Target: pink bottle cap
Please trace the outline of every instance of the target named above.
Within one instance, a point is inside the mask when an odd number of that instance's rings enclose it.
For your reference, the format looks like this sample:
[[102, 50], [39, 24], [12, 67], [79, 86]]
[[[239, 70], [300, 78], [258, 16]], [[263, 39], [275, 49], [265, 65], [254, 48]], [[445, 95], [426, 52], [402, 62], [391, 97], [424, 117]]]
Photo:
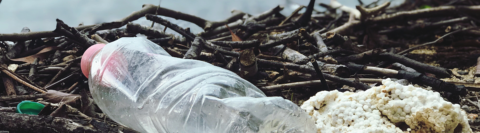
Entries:
[[81, 63], [81, 69], [83, 74], [88, 78], [89, 76], [90, 69], [91, 63], [94, 57], [97, 53], [99, 51], [106, 45], [104, 44], [96, 44], [92, 46], [91, 46], [86, 50], [82, 56]]

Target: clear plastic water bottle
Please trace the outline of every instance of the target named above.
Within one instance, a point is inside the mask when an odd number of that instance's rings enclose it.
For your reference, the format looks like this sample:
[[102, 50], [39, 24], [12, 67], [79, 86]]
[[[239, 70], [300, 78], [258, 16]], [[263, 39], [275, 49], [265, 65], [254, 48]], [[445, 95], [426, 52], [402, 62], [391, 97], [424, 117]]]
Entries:
[[134, 37], [132, 38], [122, 38], [108, 44], [97, 44], [87, 49], [82, 58], [82, 71], [89, 81], [89, 87], [95, 102], [105, 114], [117, 122], [141, 132], [157, 133], [162, 132], [180, 133], [184, 132], [193, 133], [223, 133], [272, 132], [300, 132], [311, 133], [316, 132], [314, 122], [309, 115], [293, 103], [280, 97], [268, 97], [254, 85], [238, 76], [234, 73], [227, 70], [202, 61], [171, 57], [166, 51], [156, 44], [143, 37]]

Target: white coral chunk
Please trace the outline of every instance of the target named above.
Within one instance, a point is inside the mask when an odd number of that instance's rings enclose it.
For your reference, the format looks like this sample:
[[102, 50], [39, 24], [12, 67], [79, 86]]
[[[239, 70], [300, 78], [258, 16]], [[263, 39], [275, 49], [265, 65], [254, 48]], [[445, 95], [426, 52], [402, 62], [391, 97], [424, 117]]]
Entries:
[[405, 86], [387, 79], [382, 81], [383, 85], [375, 87], [362, 92], [352, 93], [353, 92], [323, 91], [318, 93], [305, 102], [301, 107], [315, 119], [318, 132], [379, 132], [392, 133], [396, 132], [400, 133], [405, 132], [395, 125], [405, 124], [409, 126], [408, 130], [419, 132], [447, 132], [445, 133], [460, 132], [467, 133], [472, 131], [469, 125], [466, 113], [462, 110], [458, 104], [453, 104], [443, 99], [439, 93], [412, 86], [412, 85]]

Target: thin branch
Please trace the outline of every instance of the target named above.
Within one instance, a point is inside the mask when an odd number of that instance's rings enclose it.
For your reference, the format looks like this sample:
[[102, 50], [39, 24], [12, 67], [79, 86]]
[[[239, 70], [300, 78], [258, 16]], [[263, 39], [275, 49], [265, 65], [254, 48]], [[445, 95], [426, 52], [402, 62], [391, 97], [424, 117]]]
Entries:
[[475, 29], [479, 29], [476, 27], [469, 27], [471, 28], [466, 28], [462, 29], [452, 32], [446, 34], [442, 36], [431, 42], [429, 42], [415, 46], [408, 49], [402, 51], [398, 53], [397, 54], [401, 55], [411, 51], [417, 48], [418, 48], [430, 45], [435, 44], [439, 41], [448, 36], [459, 32], [464, 31]]
[[298, 40], [300, 38], [299, 34], [290, 34], [289, 36], [276, 40], [271, 40], [266, 43], [259, 46], [261, 48], [268, 48], [276, 46], [282, 44], [296, 40]]
[[260, 45], [260, 41], [258, 40], [249, 40], [247, 41], [209, 41], [212, 43], [216, 45], [227, 47], [238, 48], [245, 48], [256, 47]]
[[412, 72], [418, 72], [416, 70], [410, 67], [408, 67], [402, 64], [397, 62], [398, 63], [393, 63], [392, 66], [399, 68], [402, 70]]
[[150, 36], [157, 38], [167, 37], [171, 37], [171, 35], [167, 34], [167, 33], [152, 29], [145, 26], [139, 25], [140, 24], [129, 23], [126, 28], [126, 32], [133, 33], [140, 33], [145, 35]]
[[330, 89], [327, 83], [326, 84], [326, 80], [321, 70], [320, 70], [316, 60], [313, 57], [311, 61], [311, 62], [316, 72], [317, 77], [321, 80], [323, 89], [326, 90], [330, 90]]
[[0, 118], [1, 116], [0, 125], [3, 129], [10, 129], [7, 131], [14, 132], [51, 132], [49, 133], [58, 132], [83, 132], [81, 133], [88, 132], [88, 133], [95, 132], [99, 132], [99, 131], [90, 126], [86, 126], [82, 125], [80, 121], [76, 120], [69, 119], [61, 117], [43, 116], [14, 113], [6, 112], [0, 112]]
[[282, 26], [285, 22], [289, 21], [293, 16], [297, 15], [300, 10], [306, 7], [303, 5], [302, 5], [300, 6], [295, 10], [291, 13], [291, 15], [284, 19], [278, 26]]
[[[346, 34], [355, 27], [360, 26], [361, 22], [368, 18], [369, 17], [381, 11], [384, 11], [390, 4], [390, 2], [387, 2], [379, 6], [373, 8], [367, 9], [364, 8], [360, 6], [355, 7], [360, 10], [350, 9], [349, 7], [343, 6], [335, 0], [332, 0], [332, 4], [339, 4], [335, 6], [340, 6], [340, 9], [345, 10], [350, 13], [350, 16], [348, 22], [344, 24], [343, 25], [329, 31], [326, 33], [333, 33]], [[355, 18], [360, 18], [361, 16], [361, 21], [355, 20]], [[325, 33], [321, 35], [326, 35]], [[361, 10], [363, 11], [358, 11]]]
[[[161, 7], [156, 6], [151, 4], [147, 4], [143, 6], [154, 7], [152, 8], [156, 11], [157, 9], [158, 11], [157, 15], [160, 15], [170, 17], [177, 19], [179, 19], [191, 22], [204, 29], [204, 30], [208, 30], [237, 20], [241, 18], [246, 14], [242, 13], [239, 13], [235, 14], [229, 18], [223, 21], [213, 22], [215, 21], [209, 21], [199, 17], [193, 15], [187, 14], [169, 9]], [[155, 14], [155, 12], [148, 12], [150, 13], [145, 13], [148, 14]]]
[[282, 56], [282, 58], [292, 62], [296, 64], [304, 64], [308, 62], [309, 60], [309, 58], [301, 53], [288, 47], [286, 47], [284, 51], [283, 49]]
[[331, 0], [330, 5], [333, 8], [337, 8], [344, 11], [349, 13], [350, 14], [355, 18], [360, 18], [361, 14], [357, 9], [353, 8], [343, 5], [336, 0]]
[[348, 22], [327, 32], [322, 34], [322, 36], [326, 36], [326, 33], [336, 33], [341, 34], [343, 35], [347, 33], [351, 30], [352, 30], [352, 28], [360, 25], [361, 23], [360, 21], [356, 20], [355, 19], [353, 14], [350, 14]]
[[[57, 20], [57, 26], [54, 32], [60, 32], [58, 33], [63, 34], [67, 37], [74, 40], [78, 41], [80, 44], [88, 47], [93, 45], [97, 44], [97, 42], [89, 38], [85, 35], [79, 32], [77, 29], [70, 27], [63, 22], [62, 20], [58, 19]], [[62, 28], [66, 29], [67, 30], [62, 30]]]
[[39, 98], [42, 98], [46, 95], [44, 94], [34, 94], [30, 95], [20, 95], [4, 96], [0, 96], [0, 101], [14, 101], [27, 100], [31, 100]]
[[196, 36], [196, 35], [185, 29], [181, 28], [181, 27], [166, 20], [151, 14], [147, 14], [146, 16], [147, 20], [151, 20], [152, 21], [163, 25], [173, 30], [190, 40], [194, 40]]
[[44, 87], [46, 89], [48, 89], [61, 83], [62, 82], [63, 82], [68, 79], [74, 77], [74, 75], [77, 75], [77, 71], [75, 71], [73, 72], [69, 75], [61, 79], [56, 82], [54, 82]]
[[384, 68], [375, 67], [363, 65], [357, 64], [350, 62], [345, 65], [352, 71], [350, 72], [359, 73], [370, 73], [378, 75], [386, 76], [391, 77], [396, 77], [398, 73], [398, 71], [396, 70]]
[[13, 81], [14, 80], [9, 77], [5, 75], [2, 75], [1, 78], [2, 78], [5, 89], [5, 91], [9, 97], [10, 96], [17, 95], [16, 92], [15, 86]]
[[[276, 6], [276, 7], [258, 15], [250, 17], [245, 20], [238, 20], [232, 23], [229, 23], [228, 25], [232, 30], [241, 27], [243, 23], [250, 22], [255, 22], [255, 21], [259, 24], [266, 24], [272, 21], [278, 21], [278, 18], [268, 19], [268, 17], [269, 17], [276, 13], [277, 13], [284, 9], [283, 8], [282, 6]], [[228, 31], [228, 28], [225, 26], [218, 26], [220, 27], [213, 28], [204, 32], [200, 33], [200, 36], [205, 37], [215, 35], [224, 32]]]
[[6, 74], [12, 78], [16, 81], [19, 82], [24, 85], [34, 90], [42, 93], [46, 93], [47, 92], [43, 89], [39, 87], [33, 85], [19, 78], [21, 76], [18, 76], [12, 72], [11, 72], [7, 69], [2, 68], [2, 70], [1, 71]]
[[458, 11], [473, 14], [480, 12], [480, 6], [476, 5], [477, 6], [443, 6], [424, 9], [421, 9], [409, 11], [402, 11], [391, 14], [388, 14], [379, 16], [372, 18], [367, 19], [366, 21], [370, 23], [384, 23], [401, 20], [403, 21], [421, 18], [427, 17], [428, 18], [432, 17], [447, 16], [451, 15], [458, 14]]
[[262, 13], [255, 16], [251, 17], [246, 20], [247, 22], [254, 21], [259, 21], [264, 19], [276, 13], [279, 13], [282, 9], [283, 11], [284, 7], [279, 5], [275, 7]]
[[295, 23], [296, 25], [301, 27], [306, 26], [307, 26], [311, 19], [311, 17], [315, 3], [315, 0], [310, 0], [310, 1], [305, 12], [302, 15]]
[[127, 23], [126, 31], [130, 33], [139, 33], [156, 38], [171, 37], [172, 41], [176, 43], [186, 44], [186, 39], [182, 37], [175, 37], [174, 35], [168, 34], [164, 32], [160, 31], [144, 26], [142, 26], [138, 24], [129, 23], [128, 25]]
[[317, 50], [314, 50], [316, 51], [318, 50], [320, 52], [327, 52], [328, 50], [327, 46], [324, 42], [322, 37], [321, 36], [319, 32], [315, 32], [317, 33], [314, 33], [310, 35], [313, 40], [315, 40], [315, 41], [317, 45]]
[[211, 50], [216, 51], [217, 51], [226, 55], [228, 55], [238, 57], [240, 54], [237, 52], [226, 50], [222, 48], [219, 46], [215, 45], [212, 43], [207, 41], [205, 45], [205, 47]]
[[311, 57], [317, 58], [322, 57], [328, 55], [340, 53], [346, 53], [353, 54], [353, 52], [351, 51], [346, 50], [342, 49], [332, 49], [334, 50], [329, 50], [325, 52], [319, 52], [311, 55], [307, 58], [313, 58]]
[[193, 41], [191, 46], [189, 50], [186, 53], [183, 58], [184, 59], [197, 59], [200, 55], [201, 51], [202, 51], [205, 44], [205, 41], [200, 37], [196, 37], [194, 41]]
[[165, 49], [168, 53], [174, 57], [183, 58], [184, 56], [184, 54], [183, 53], [169, 47], [166, 48], [168, 49]]
[[361, 14], [361, 20], [363, 21], [367, 19], [367, 18], [372, 16], [373, 15], [379, 14], [380, 12], [384, 12], [386, 8], [390, 5], [390, 2], [386, 2], [383, 4], [372, 8], [368, 8], [368, 9], [358, 5], [356, 7]]
[[432, 23], [422, 24], [418, 24], [407, 27], [395, 29], [388, 29], [379, 31], [380, 34], [390, 33], [405, 32], [409, 31], [414, 32], [418, 30], [419, 29], [426, 29], [436, 27], [438, 26], [451, 24], [463, 22], [470, 20], [469, 17], [463, 17], [459, 18], [456, 18], [447, 20], [443, 20], [438, 22]]
[[368, 59], [372, 57], [374, 57], [379, 54], [387, 51], [385, 50], [387, 49], [375, 49], [367, 51], [366, 51], [362, 53], [351, 55], [344, 57], [340, 57], [336, 58], [337, 61], [343, 63], [344, 63], [352, 61], [358, 61], [364, 59]]
[[109, 42], [105, 40], [97, 34], [93, 34], [92, 36], [91, 34], [91, 39], [95, 40], [97, 42], [105, 44], [108, 44]]
[[445, 68], [428, 65], [417, 61], [397, 54], [387, 53], [383, 53], [379, 55], [383, 60], [386, 60], [393, 61], [401, 63], [405, 65], [413, 68], [420, 71], [432, 73], [438, 76], [439, 77], [450, 77], [452, 72], [449, 70]]
[[323, 32], [322, 33], [326, 30], [329, 30], [333, 24], [337, 23], [342, 17], [343, 16], [343, 12], [341, 12], [338, 14], [337, 15], [334, 20], [329, 22], [326, 27], [318, 32], [317, 33]]
[[70, 69], [73, 65], [75, 63], [70, 63], [67, 65], [59, 71], [58, 72], [45, 86], [44, 88], [45, 88], [55, 81], [55, 80], [65, 72]]
[[[315, 73], [315, 69], [310, 66], [306, 65], [299, 65], [291, 63], [282, 62], [267, 60], [261, 59], [257, 59], [258, 62], [260, 67], [266, 67], [264, 66], [273, 67], [277, 67], [281, 68], [285, 67], [285, 68], [297, 71], [311, 73]], [[371, 88], [367, 85], [362, 83], [356, 83], [352, 81], [339, 77], [332, 75], [324, 73], [323, 76], [324, 74], [325, 79], [327, 79], [338, 83], [343, 84], [354, 87], [358, 87], [357, 89], [365, 90], [366, 89]]]
[[254, 50], [252, 49], [246, 49], [242, 51], [239, 56], [240, 64], [240, 75], [243, 77], [250, 77], [255, 75], [258, 71], [257, 58], [255, 57]]
[[[155, 13], [155, 8], [157, 7], [146, 5], [147, 6], [144, 5], [142, 9], [138, 11], [134, 12], [128, 16], [117, 21], [111, 22], [109, 22], [113, 24], [108, 24], [90, 25], [75, 27], [75, 29], [80, 30], [97, 27], [96, 30], [102, 30], [107, 29], [118, 28], [123, 26], [129, 22], [133, 21], [145, 16], [145, 14], [150, 13]], [[53, 37], [57, 37], [62, 35], [51, 31], [41, 31], [39, 32], [18, 33], [8, 34], [0, 34], [0, 40], [3, 41], [10, 41], [29, 40], [38, 38]]]
[[[321, 80], [309, 80], [311, 81], [306, 81], [294, 82], [282, 84], [273, 85], [261, 87], [262, 90], [265, 91], [270, 91], [282, 89], [295, 88], [305, 87], [310, 86], [319, 85], [323, 84]], [[379, 79], [363, 78], [359, 78], [360, 83], [361, 82], [370, 83], [381, 83], [383, 79]], [[351, 81], [356, 80], [353, 78], [344, 78]], [[333, 81], [327, 80], [325, 81], [327, 82], [331, 82]]]

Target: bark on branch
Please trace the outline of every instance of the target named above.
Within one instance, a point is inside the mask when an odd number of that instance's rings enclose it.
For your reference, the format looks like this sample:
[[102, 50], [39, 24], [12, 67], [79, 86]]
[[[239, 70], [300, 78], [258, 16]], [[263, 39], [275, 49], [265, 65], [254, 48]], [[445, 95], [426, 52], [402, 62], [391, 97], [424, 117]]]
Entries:
[[[118, 28], [123, 26], [130, 22], [131, 22], [145, 16], [147, 14], [154, 14], [161, 15], [174, 18], [176, 19], [180, 19], [191, 22], [205, 29], [205, 30], [216, 27], [221, 26], [227, 23], [233, 22], [243, 17], [244, 13], [238, 13], [227, 19], [223, 21], [215, 22], [208, 21], [203, 19], [196, 16], [191, 15], [172, 10], [164, 8], [149, 4], [145, 4], [141, 10], [134, 12], [128, 16], [117, 21], [105, 23], [94, 25], [90, 25], [74, 27], [76, 29], [80, 31], [86, 29], [90, 28], [95, 30], [93, 31], [100, 30]], [[38, 38], [53, 37], [57, 37], [62, 35], [51, 31], [41, 31], [39, 32], [18, 33], [8, 34], [0, 34], [0, 41], [10, 41], [29, 40]]]
[[403, 11], [392, 14], [385, 15], [379, 16], [372, 18], [366, 20], [366, 22], [373, 23], [385, 23], [400, 20], [409, 20], [427, 17], [427, 18], [440, 16], [444, 16], [458, 14], [459, 11], [464, 13], [475, 14], [479, 12], [480, 12], [480, 6], [476, 5], [478, 6], [443, 6], [430, 8], [426, 9], [422, 9], [409, 11]]
[[216, 45], [227, 47], [238, 48], [246, 48], [255, 47], [259, 46], [261, 42], [258, 40], [250, 40], [248, 41], [209, 41], [212, 43]]
[[[131, 129], [121, 127], [117, 127], [109, 125], [105, 123], [95, 120], [91, 120], [88, 125], [80, 124], [86, 122], [81, 122], [77, 120], [75, 122], [74, 120], [60, 117], [45, 116], [31, 115], [15, 113], [0, 112], [0, 130], [4, 131], [24, 133], [28, 132], [49, 133], [55, 133], [53, 132], [62, 133], [93, 133], [102, 132], [115, 133], [119, 132], [128, 133], [137, 133]], [[89, 125], [92, 123], [93, 127]]]
[[0, 130], [12, 132], [25, 132], [23, 133], [32, 132], [41, 132], [45, 133], [48, 132], [52, 133], [57, 132], [68, 133], [66, 132], [89, 133], [94, 133], [98, 131], [90, 126], [86, 126], [74, 121], [73, 120], [59, 117], [43, 116], [34, 115], [30, 115], [15, 113], [0, 112]]
[[190, 40], [194, 40], [196, 36], [188, 30], [181, 28], [181, 27], [166, 20], [151, 14], [147, 14], [146, 17], [147, 19], [152, 21], [163, 25], [173, 30]]
[[223, 21], [213, 22], [215, 21], [209, 21], [199, 17], [193, 15], [187, 14], [180, 12], [161, 7], [156, 6], [151, 4], [145, 4], [144, 7], [152, 8], [152, 11], [147, 14], [155, 14], [170, 17], [177, 19], [179, 19], [191, 22], [197, 25], [205, 30], [209, 30], [209, 29], [218, 27], [228, 23], [233, 22], [241, 18], [246, 14], [242, 13], [239, 13], [235, 14], [231, 17]]

